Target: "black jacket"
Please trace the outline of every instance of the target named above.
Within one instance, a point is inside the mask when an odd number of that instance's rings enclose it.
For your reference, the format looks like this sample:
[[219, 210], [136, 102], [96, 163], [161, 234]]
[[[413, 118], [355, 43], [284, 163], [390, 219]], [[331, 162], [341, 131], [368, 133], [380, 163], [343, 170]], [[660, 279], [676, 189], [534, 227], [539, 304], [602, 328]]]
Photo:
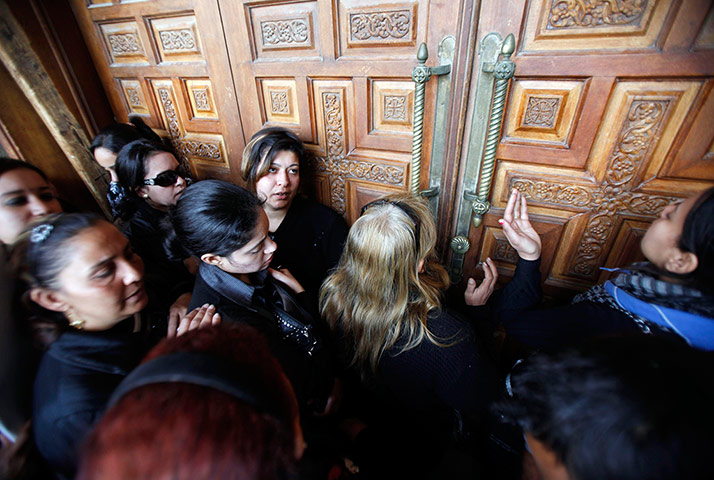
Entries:
[[341, 216], [326, 206], [298, 196], [293, 201], [285, 217], [276, 231], [271, 233], [271, 237], [278, 246], [271, 263], [272, 268], [280, 266], [288, 268], [291, 273], [306, 290], [311, 301], [316, 306], [320, 287], [330, 270], [336, 266], [340, 258], [348, 232], [348, 226]]
[[77, 465], [78, 453], [85, 436], [102, 413], [111, 394], [120, 381], [138, 364], [153, 343], [146, 333], [131, 333], [134, 323], [133, 316], [109, 330], [101, 332], [69, 331], [62, 334], [42, 356], [34, 383], [33, 416], [32, 420], [35, 441], [40, 452], [61, 478], [72, 478]]
[[182, 261], [170, 260], [164, 248], [165, 232], [162, 227], [163, 223], [167, 221], [167, 214], [151, 207], [145, 201], [139, 201], [134, 216], [123, 228], [123, 232], [129, 239], [133, 249], [143, 260], [145, 269], [144, 278], [150, 301], [146, 311], [168, 313], [169, 306], [181, 295], [192, 291], [195, 277], [187, 269]]
[[[264, 335], [272, 352], [279, 361], [292, 384], [301, 407], [309, 404], [318, 411], [324, 406], [334, 383], [334, 369], [330, 350], [324, 339], [324, 333], [316, 323], [307, 305], [298, 298], [306, 295], [295, 296], [287, 286], [273, 279], [264, 271], [252, 275], [252, 285], [247, 284], [218, 268], [201, 262], [197, 276], [189, 311], [206, 303], [214, 305], [224, 321], [238, 321], [251, 325]], [[309, 327], [306, 329], [291, 329], [285, 322]]]

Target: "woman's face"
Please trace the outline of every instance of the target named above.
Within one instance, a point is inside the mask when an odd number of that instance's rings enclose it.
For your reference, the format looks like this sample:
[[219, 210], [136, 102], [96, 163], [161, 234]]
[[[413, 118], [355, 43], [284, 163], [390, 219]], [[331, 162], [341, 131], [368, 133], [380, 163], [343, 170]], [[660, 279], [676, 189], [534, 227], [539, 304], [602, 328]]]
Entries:
[[277, 247], [276, 243], [269, 238], [268, 233], [268, 220], [266, 214], [262, 209], [258, 208], [258, 221], [252, 235], [250, 240], [241, 248], [234, 251], [226, 257], [222, 257], [218, 265], [222, 270], [235, 275], [245, 281], [248, 275], [268, 268]]
[[39, 174], [32, 170], [24, 168], [19, 168], [5, 172], [0, 177], [0, 242], [7, 244], [12, 244], [29, 223], [52, 213], [57, 213], [63, 211], [52, 188]]
[[[160, 210], [165, 210], [169, 207], [175, 205], [178, 199], [186, 187], [185, 179], [181, 176], [177, 176], [175, 181], [171, 184], [167, 186], [155, 185], [146, 185], [139, 187], [137, 191], [140, 196], [145, 199], [151, 206]], [[177, 161], [173, 155], [167, 152], [158, 152], [148, 158], [145, 162], [145, 180], [156, 179], [157, 176], [165, 172], [176, 171], [179, 165]]]
[[679, 251], [678, 242], [683, 230], [684, 221], [699, 197], [698, 194], [679, 203], [667, 206], [661, 213], [659, 218], [654, 221], [645, 234], [641, 241], [641, 249], [646, 258], [655, 265], [661, 269], [665, 269], [667, 260], [671, 258], [673, 254]]
[[290, 151], [280, 151], [273, 160], [269, 168], [268, 173], [259, 179], [256, 183], [256, 192], [258, 197], [265, 202], [263, 206], [266, 209], [275, 211], [289, 208], [297, 193], [300, 181], [299, 164], [298, 158], [294, 152]]
[[115, 166], [117, 154], [106, 148], [102, 147], [99, 147], [94, 150], [94, 157], [98, 164], [102, 167], [109, 173], [111, 177], [111, 181], [115, 182], [119, 181], [115, 170]]
[[104, 221], [84, 230], [68, 241], [63, 249], [70, 257], [65, 267], [60, 273], [57, 279], [59, 288], [52, 291], [57, 303], [56, 308], [51, 309], [64, 312], [68, 319], [76, 318], [84, 321], [84, 330], [97, 331], [109, 329], [125, 318], [142, 310], [148, 302], [143, 280], [143, 263], [140, 257], [133, 252], [127, 239], [113, 224]]

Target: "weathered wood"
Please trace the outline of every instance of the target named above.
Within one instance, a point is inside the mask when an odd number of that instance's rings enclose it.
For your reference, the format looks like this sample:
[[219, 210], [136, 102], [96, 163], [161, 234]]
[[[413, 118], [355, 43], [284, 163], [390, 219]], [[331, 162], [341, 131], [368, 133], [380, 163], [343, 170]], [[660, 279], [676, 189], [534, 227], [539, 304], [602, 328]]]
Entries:
[[112, 216], [105, 196], [106, 184], [101, 184], [102, 169], [94, 160], [87, 148], [89, 140], [78, 121], [69, 110], [32, 48], [28, 39], [7, 5], [6, 1], [0, 1], [0, 59], [49, 130], [57, 143], [107, 216]]

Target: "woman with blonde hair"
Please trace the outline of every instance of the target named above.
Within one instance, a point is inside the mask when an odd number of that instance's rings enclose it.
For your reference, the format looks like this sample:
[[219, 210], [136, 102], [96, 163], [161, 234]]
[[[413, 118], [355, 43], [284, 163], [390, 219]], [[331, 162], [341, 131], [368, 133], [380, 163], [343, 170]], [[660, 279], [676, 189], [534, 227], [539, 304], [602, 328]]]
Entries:
[[[361, 216], [351, 227], [340, 263], [322, 286], [320, 300], [321, 312], [343, 347], [345, 365], [360, 377], [361, 383], [375, 407], [369, 412], [360, 412], [369, 425], [389, 426], [399, 437], [380, 435], [392, 447], [398, 444], [413, 461], [406, 462], [421, 472], [425, 458], [437, 459], [439, 451], [454, 432], [454, 421], [462, 422], [468, 418], [478, 421], [497, 393], [498, 373], [482, 347], [474, 326], [455, 312], [442, 306], [442, 296], [449, 285], [448, 272], [436, 261], [436, 227], [426, 202], [409, 194], [394, 194], [366, 205]], [[526, 207], [516, 195], [512, 195], [502, 221], [512, 229], [504, 231], [522, 259], [514, 279], [503, 291], [496, 308], [532, 305], [539, 300], [539, 273], [540, 239], [528, 222], [520, 224], [514, 221]], [[465, 294], [471, 303], [485, 303], [494, 288], [495, 264], [488, 258], [484, 265], [487, 277], [477, 289], [472, 283]], [[405, 462], [399, 463], [399, 472], [404, 473]]]

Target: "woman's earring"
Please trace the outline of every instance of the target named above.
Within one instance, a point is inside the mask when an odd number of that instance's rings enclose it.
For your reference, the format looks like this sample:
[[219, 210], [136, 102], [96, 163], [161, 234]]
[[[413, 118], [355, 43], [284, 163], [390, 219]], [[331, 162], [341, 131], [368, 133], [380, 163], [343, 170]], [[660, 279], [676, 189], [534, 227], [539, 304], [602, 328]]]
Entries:
[[143, 197], [144, 199], [148, 199], [149, 198], [148, 194], [144, 194]]
[[82, 330], [85, 323], [85, 321], [79, 318], [70, 311], [66, 311], [65, 314], [69, 321], [69, 325], [74, 328], [78, 330]]

